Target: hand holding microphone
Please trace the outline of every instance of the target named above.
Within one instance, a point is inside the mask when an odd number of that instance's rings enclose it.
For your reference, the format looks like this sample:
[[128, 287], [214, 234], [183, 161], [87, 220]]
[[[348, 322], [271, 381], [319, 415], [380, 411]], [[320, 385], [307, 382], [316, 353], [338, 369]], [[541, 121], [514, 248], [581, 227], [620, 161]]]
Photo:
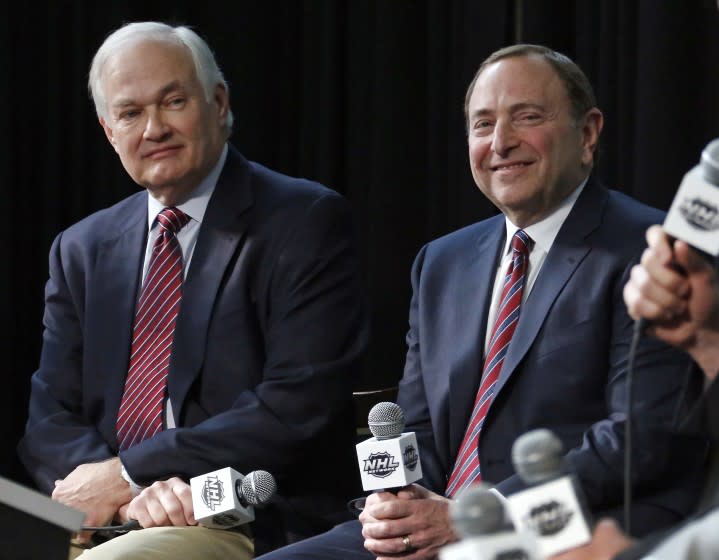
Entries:
[[191, 479], [190, 486], [178, 477], [162, 481], [157, 481], [142, 491], [130, 504], [127, 510], [128, 520], [125, 524], [101, 527], [85, 527], [84, 530], [96, 530], [108, 532], [124, 532], [145, 527], [170, 526], [189, 526], [199, 524], [210, 528], [228, 529], [254, 520], [254, 506], [264, 505], [276, 494], [276, 483], [273, 476], [266, 471], [252, 471], [246, 477], [229, 467]]
[[385, 491], [393, 493], [373, 493], [367, 499], [366, 504], [356, 505], [364, 499], [354, 500], [353, 507], [362, 511], [359, 517], [363, 530], [365, 548], [377, 557], [401, 554], [414, 554], [423, 557], [436, 554], [438, 548], [454, 538], [447, 512], [449, 500], [413, 483], [423, 478], [416, 436], [413, 432], [403, 433], [405, 418], [401, 407], [391, 402], [380, 402], [371, 409], [368, 416], [368, 425], [374, 437], [360, 443], [356, 447], [363, 487], [367, 491]]
[[[713, 377], [719, 369], [719, 364], [714, 355], [719, 331], [719, 289], [713, 260], [702, 258], [701, 253], [717, 256], [719, 249], [719, 231], [715, 214], [719, 205], [719, 139], [715, 139], [703, 150], [700, 164], [687, 173], [679, 189], [663, 227], [654, 226], [647, 231], [648, 246], [642, 257], [641, 264], [634, 267], [622, 294], [630, 315], [641, 325], [651, 320], [652, 333], [663, 341], [687, 350], [708, 376]], [[690, 247], [698, 249], [703, 253], [693, 252]]]
[[[719, 254], [719, 138], [709, 143], [703, 151], [699, 163], [684, 176], [663, 225], [663, 229], [670, 238], [658, 233], [658, 228], [654, 227], [647, 232], [648, 249], [643, 254], [641, 266], [634, 267], [631, 279], [624, 291], [624, 297], [630, 313], [637, 322], [636, 330], [641, 332], [648, 321], [662, 320], [681, 308], [681, 298], [687, 293], [682, 293], [688, 258], [695, 259], [696, 255], [690, 255], [687, 246], [677, 245], [684, 255], [672, 255], [672, 247], [674, 240], [680, 241], [694, 248], [710, 262]], [[639, 291], [643, 291], [644, 301], [640, 297]]]

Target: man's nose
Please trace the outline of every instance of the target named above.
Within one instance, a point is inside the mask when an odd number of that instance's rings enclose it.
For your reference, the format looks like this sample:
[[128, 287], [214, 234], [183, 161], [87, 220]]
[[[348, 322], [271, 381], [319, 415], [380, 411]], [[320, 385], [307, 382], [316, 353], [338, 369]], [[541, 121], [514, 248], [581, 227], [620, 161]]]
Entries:
[[147, 112], [147, 119], [143, 136], [146, 140], [155, 140], [155, 141], [164, 139], [169, 134], [169, 129], [161, 110], [151, 110]]
[[515, 129], [511, 121], [505, 120], [498, 120], [495, 125], [492, 142], [492, 150], [499, 155], [505, 156], [508, 152], [519, 144], [519, 139]]

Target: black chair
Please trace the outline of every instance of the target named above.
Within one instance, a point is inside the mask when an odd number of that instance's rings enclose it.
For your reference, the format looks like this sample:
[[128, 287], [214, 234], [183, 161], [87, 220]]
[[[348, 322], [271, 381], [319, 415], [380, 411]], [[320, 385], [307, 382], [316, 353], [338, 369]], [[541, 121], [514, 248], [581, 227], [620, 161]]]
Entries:
[[373, 406], [380, 402], [396, 402], [398, 386], [384, 388], [359, 391], [353, 392], [353, 399], [355, 416], [356, 436], [357, 443], [372, 436], [371, 432], [368, 427], [368, 415]]

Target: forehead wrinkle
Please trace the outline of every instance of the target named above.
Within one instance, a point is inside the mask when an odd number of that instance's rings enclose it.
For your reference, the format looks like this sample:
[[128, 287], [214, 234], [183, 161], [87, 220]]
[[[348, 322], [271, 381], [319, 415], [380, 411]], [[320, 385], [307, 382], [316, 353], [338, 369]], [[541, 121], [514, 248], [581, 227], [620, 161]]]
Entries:
[[[161, 98], [174, 91], [182, 88], [179, 80], [172, 80], [172, 81], [161, 87], [158, 91], [156, 95]], [[112, 104], [112, 108], [120, 108], [136, 104], [138, 102], [132, 97], [123, 96], [116, 99]]]

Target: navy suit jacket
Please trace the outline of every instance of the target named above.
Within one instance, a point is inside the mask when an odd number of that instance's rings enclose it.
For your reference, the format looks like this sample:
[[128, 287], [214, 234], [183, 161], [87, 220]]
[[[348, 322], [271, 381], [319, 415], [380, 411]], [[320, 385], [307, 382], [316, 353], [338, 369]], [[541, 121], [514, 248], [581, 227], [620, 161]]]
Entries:
[[[167, 386], [178, 428], [165, 431], [119, 454], [132, 479], [143, 484], [177, 475], [185, 479], [230, 465], [242, 473], [257, 469], [269, 470], [278, 481], [279, 495], [272, 506], [260, 513], [254, 527], [258, 551], [326, 529], [345, 508], [345, 500], [356, 492], [354, 472], [352, 382], [366, 347], [365, 315], [348, 204], [340, 195], [318, 184], [284, 176], [246, 160], [232, 147], [206, 211], [183, 288], [183, 298], [175, 333]], [[50, 493], [55, 479], [62, 478], [80, 464], [102, 460], [118, 455], [115, 423], [128, 367], [132, 324], [147, 236], [147, 194], [140, 192], [71, 226], [54, 240], [50, 254], [50, 277], [46, 287], [43, 346], [39, 368], [33, 376], [29, 420], [18, 453], [41, 489]]]
[[[511, 448], [516, 438], [528, 430], [543, 427], [551, 430], [563, 441], [568, 466], [578, 475], [592, 512], [621, 515], [627, 366], [633, 323], [626, 311], [621, 294], [630, 270], [643, 249], [645, 228], [662, 220], [664, 215], [590, 179], [560, 230], [520, 314], [519, 322], [504, 362], [478, 445], [483, 478], [507, 494], [522, 487], [511, 463]], [[426, 486], [443, 493], [472, 409], [481, 374], [487, 316], [495, 274], [506, 234], [503, 214], [432, 241], [419, 252], [413, 267], [407, 361], [397, 400], [407, 415], [407, 428], [417, 431]], [[639, 535], [687, 515], [696, 501], [706, 442], [680, 440], [671, 432], [688, 360], [682, 353], [645, 336], [638, 347], [634, 376], [634, 488], [633, 533]]]

